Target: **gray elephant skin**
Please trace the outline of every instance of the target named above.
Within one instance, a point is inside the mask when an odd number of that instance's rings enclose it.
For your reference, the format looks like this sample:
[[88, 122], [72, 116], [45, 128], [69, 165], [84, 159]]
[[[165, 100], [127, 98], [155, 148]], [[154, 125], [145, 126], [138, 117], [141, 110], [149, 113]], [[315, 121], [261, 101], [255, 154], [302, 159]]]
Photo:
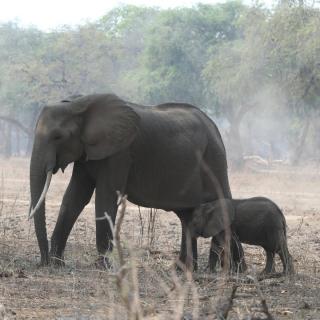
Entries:
[[[170, 103], [154, 106], [143, 106], [127, 102], [112, 94], [96, 94], [65, 100], [55, 105], [45, 107], [38, 118], [30, 166], [30, 179], [31, 201], [29, 217], [34, 216], [35, 229], [41, 255], [41, 264], [62, 259], [68, 236], [77, 218], [91, 198], [95, 189], [95, 210], [96, 218], [102, 218], [106, 211], [114, 222], [116, 218], [117, 206], [117, 191], [128, 195], [129, 201], [140, 206], [157, 208], [175, 212], [182, 222], [182, 236], [180, 256], [181, 261], [185, 263], [186, 255], [185, 237], [192, 211], [202, 203], [222, 198], [231, 198], [227, 172], [226, 152], [219, 132], [215, 124], [201, 111], [192, 105], [176, 103]], [[48, 243], [45, 214], [45, 197], [52, 177], [59, 169], [64, 170], [69, 163], [74, 163], [72, 175], [62, 201], [57, 222], [52, 235], [50, 253]], [[98, 253], [102, 255], [112, 248], [112, 235], [107, 220], [96, 219], [96, 244]], [[193, 255], [196, 261], [196, 238], [192, 238]]]
[[[243, 243], [260, 246], [266, 251], [267, 260], [263, 273], [271, 273], [275, 271], [274, 264], [274, 257], [276, 253], [279, 255], [283, 266], [283, 271], [288, 274], [294, 273], [292, 258], [288, 250], [287, 242], [285, 217], [280, 209], [274, 202], [267, 198], [261, 197], [256, 197], [252, 198], [237, 200], [226, 200], [229, 206], [233, 205], [235, 211], [229, 210], [225, 211], [231, 227], [231, 232], [236, 239]], [[209, 261], [210, 270], [214, 270], [224, 244], [224, 232], [219, 230], [219, 226], [224, 229], [221, 219], [221, 212], [217, 208], [217, 200], [211, 204], [211, 211], [208, 203], [206, 207], [207, 215], [205, 216], [201, 214], [201, 210], [195, 210], [195, 217], [193, 218], [200, 233], [207, 237], [212, 236]], [[231, 249], [234, 260], [239, 261], [239, 256], [241, 260], [243, 252], [241, 247], [239, 253]], [[202, 226], [200, 222], [202, 218], [206, 218], [206, 221], [202, 221]], [[243, 268], [246, 268], [244, 263]]]
[[[189, 222], [190, 233], [191, 237], [202, 237], [207, 238], [212, 237], [212, 242], [211, 249], [213, 253], [210, 252], [209, 268], [211, 272], [215, 272], [217, 263], [219, 260], [223, 266], [227, 262], [233, 271], [240, 271], [242, 272], [246, 270], [246, 266], [242, 246], [234, 232], [233, 225], [236, 214], [232, 199], [220, 199], [215, 201], [202, 204], [192, 212], [192, 218]], [[221, 256], [226, 248], [226, 240], [228, 238], [230, 254]], [[229, 258], [229, 260], [224, 262], [225, 258]]]

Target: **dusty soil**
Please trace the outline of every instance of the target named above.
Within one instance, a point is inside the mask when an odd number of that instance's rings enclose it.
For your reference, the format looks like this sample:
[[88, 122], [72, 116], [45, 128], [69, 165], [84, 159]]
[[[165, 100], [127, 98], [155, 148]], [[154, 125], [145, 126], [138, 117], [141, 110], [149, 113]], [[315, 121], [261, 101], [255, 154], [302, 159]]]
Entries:
[[[122, 286], [129, 295], [131, 305], [140, 306], [141, 314], [147, 319], [215, 319], [217, 311], [230, 296], [232, 287], [237, 287], [228, 319], [267, 319], [262, 310], [261, 300], [265, 299], [269, 311], [275, 319], [320, 319], [320, 167], [299, 168], [283, 167], [246, 169], [242, 172], [230, 172], [230, 181], [234, 198], [242, 198], [260, 195], [272, 198], [283, 210], [287, 220], [289, 249], [294, 258], [296, 276], [266, 279], [258, 282], [253, 279], [263, 268], [265, 261], [264, 253], [260, 248], [245, 246], [245, 254], [249, 269], [247, 274], [225, 278], [222, 273], [210, 275], [206, 269], [209, 242], [201, 239], [199, 243], [199, 270], [193, 274], [193, 281], [180, 272], [177, 276], [172, 267], [179, 249], [180, 237], [180, 223], [173, 213], [157, 211], [155, 215], [154, 233], [152, 229], [151, 217], [155, 214], [146, 209], [141, 209], [141, 216], [137, 207], [129, 204], [127, 210], [121, 233], [125, 259], [129, 268], [127, 280]], [[39, 254], [32, 222], [27, 221], [27, 215], [29, 199], [28, 160], [24, 159], [0, 160], [0, 319], [127, 319], [127, 311], [120, 297], [116, 279], [118, 261], [116, 251], [109, 257], [113, 262], [114, 270], [106, 270], [96, 267], [94, 204], [90, 203], [77, 221], [67, 244], [65, 255], [66, 264], [65, 268], [39, 267]], [[47, 218], [48, 234], [51, 235], [57, 216], [62, 196], [70, 176], [70, 169], [65, 173], [54, 176], [47, 201]]]

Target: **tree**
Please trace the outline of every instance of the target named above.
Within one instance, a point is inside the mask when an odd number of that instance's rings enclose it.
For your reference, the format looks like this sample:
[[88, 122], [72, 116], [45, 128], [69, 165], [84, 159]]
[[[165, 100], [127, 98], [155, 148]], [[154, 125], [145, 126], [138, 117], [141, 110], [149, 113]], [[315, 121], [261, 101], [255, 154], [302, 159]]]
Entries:
[[199, 5], [193, 8], [185, 8], [162, 10], [147, 31], [144, 49], [142, 53], [141, 64], [138, 70], [133, 70], [129, 76], [131, 81], [138, 84], [136, 91], [144, 101], [151, 103], [158, 103], [166, 101], [183, 101], [203, 107], [208, 104], [203, 94], [204, 85], [201, 74], [208, 57], [208, 48], [217, 44], [229, 37], [235, 37], [236, 28], [233, 24], [234, 19], [242, 5], [237, 2], [231, 2], [226, 5]]
[[[229, 157], [236, 162], [240, 162], [244, 153], [257, 150], [252, 143], [254, 136], [269, 137], [270, 145], [280, 127], [281, 138], [288, 140], [296, 162], [306, 149], [311, 150], [319, 143], [315, 136], [318, 128], [314, 120], [319, 113], [320, 71], [319, 59], [320, 41], [318, 34], [320, 27], [319, 9], [307, 4], [303, 1], [283, 1], [270, 12], [259, 5], [247, 6], [237, 1], [213, 5], [200, 4], [191, 8], [178, 8], [164, 10], [126, 5], [113, 9], [97, 21], [76, 27], [66, 27], [50, 32], [43, 32], [34, 28], [22, 28], [14, 23], [0, 25], [0, 115], [13, 119], [28, 128], [33, 129], [38, 114], [43, 106], [74, 94], [87, 94], [95, 92], [114, 92], [126, 99], [147, 104], [161, 103], [167, 101], [188, 102], [200, 107], [223, 124], [228, 123], [229, 127], [226, 137]], [[13, 123], [2, 123], [2, 132], [6, 137], [16, 127]], [[261, 122], [261, 117], [269, 117], [269, 123]]]
[[206, 93], [210, 100], [216, 98], [217, 102], [215, 111], [216, 115], [227, 118], [229, 125], [229, 129], [227, 135], [227, 141], [229, 145], [229, 159], [238, 166], [242, 166], [243, 149], [240, 132], [240, 126], [246, 114], [257, 105], [258, 94], [262, 84], [268, 81], [266, 66], [266, 57], [261, 50], [263, 46], [262, 41], [262, 33], [268, 12], [259, 7], [243, 10], [241, 15], [237, 15], [236, 19], [233, 23], [238, 26], [238, 31], [235, 38], [227, 39], [220, 44], [218, 48], [211, 48], [211, 55], [202, 73], [203, 78], [207, 84], [206, 89]]
[[320, 66], [319, 62], [320, 42], [319, 34], [320, 22], [320, 13], [319, 9], [306, 5], [302, 2], [281, 3], [268, 22], [268, 27], [265, 41], [266, 45], [266, 49], [269, 53], [269, 62], [272, 79], [276, 82], [279, 89], [287, 95], [287, 109], [292, 113], [293, 123], [291, 134], [291, 142], [294, 150], [293, 155], [293, 163], [298, 164], [303, 153], [305, 142], [309, 132], [311, 121], [314, 117], [319, 116], [320, 98]]

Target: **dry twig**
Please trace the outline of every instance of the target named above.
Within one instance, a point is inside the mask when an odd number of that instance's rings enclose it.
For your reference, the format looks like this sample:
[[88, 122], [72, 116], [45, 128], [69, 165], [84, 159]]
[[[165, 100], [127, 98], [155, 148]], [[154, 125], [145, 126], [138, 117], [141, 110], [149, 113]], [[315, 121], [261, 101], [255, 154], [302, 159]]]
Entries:
[[233, 299], [234, 301], [236, 291], [238, 287], [237, 283], [236, 285], [235, 283], [232, 287], [231, 293], [229, 297], [226, 298], [224, 297], [220, 300], [217, 306], [216, 311], [217, 317], [219, 320], [223, 320], [227, 319], [228, 315], [228, 314], [232, 308], [233, 304]]
[[259, 296], [262, 307], [262, 311], [267, 317], [267, 319], [265, 320], [275, 320], [274, 318], [269, 311], [266, 301], [265, 297], [264, 297], [262, 292], [258, 281], [257, 278], [254, 278], [254, 282], [256, 287], [257, 292]]
[[[126, 308], [128, 315], [128, 319], [138, 320], [143, 318], [142, 315], [139, 297], [139, 292], [137, 276], [137, 270], [133, 259], [131, 259], [131, 267], [126, 266], [126, 262], [123, 253], [123, 251], [120, 240], [120, 234], [121, 228], [124, 218], [126, 207], [127, 196], [121, 196], [118, 192], [118, 202], [120, 207], [117, 224], [116, 222], [115, 228], [109, 215], [105, 212], [105, 216], [109, 223], [113, 234], [114, 244], [116, 248], [119, 261], [119, 269], [116, 275], [116, 284], [122, 300]], [[127, 277], [129, 270], [131, 277], [131, 285], [128, 280]]]

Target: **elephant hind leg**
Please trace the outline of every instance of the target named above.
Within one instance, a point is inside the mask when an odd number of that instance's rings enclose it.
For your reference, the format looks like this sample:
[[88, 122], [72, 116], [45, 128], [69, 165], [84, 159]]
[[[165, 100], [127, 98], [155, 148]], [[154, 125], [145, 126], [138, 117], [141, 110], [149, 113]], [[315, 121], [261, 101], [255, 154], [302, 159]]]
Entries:
[[294, 269], [292, 256], [290, 254], [288, 250], [286, 242], [284, 242], [278, 252], [279, 255], [283, 266], [283, 272], [286, 274], [294, 274]]
[[274, 273], [275, 272], [274, 257], [275, 253], [266, 249], [265, 248], [266, 254], [266, 265], [263, 271], [261, 272], [264, 274]]

